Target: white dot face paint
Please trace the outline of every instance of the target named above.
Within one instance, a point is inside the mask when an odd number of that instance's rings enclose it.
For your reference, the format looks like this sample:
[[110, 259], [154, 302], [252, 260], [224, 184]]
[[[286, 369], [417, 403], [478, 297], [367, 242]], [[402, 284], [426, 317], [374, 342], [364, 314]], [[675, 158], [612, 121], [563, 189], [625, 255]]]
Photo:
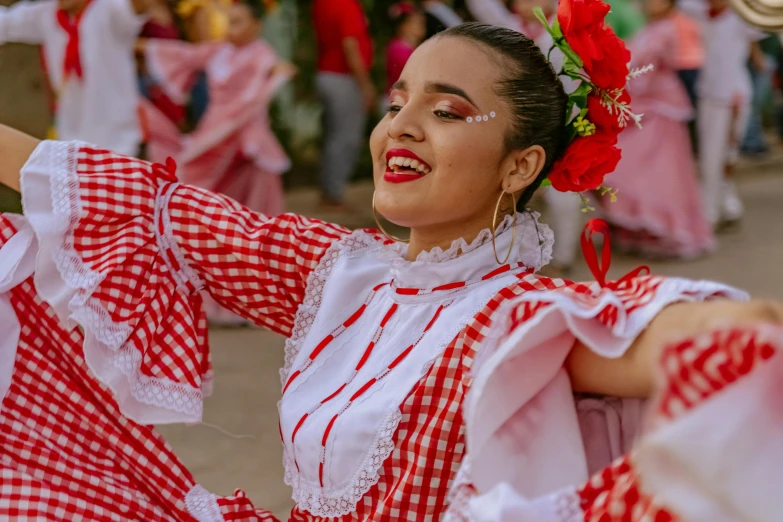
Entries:
[[465, 121], [468, 123], [472, 123], [475, 121], [476, 123], [489, 122], [490, 118], [494, 118], [498, 115], [493, 111], [488, 115], [480, 115], [473, 117], [467, 117]]

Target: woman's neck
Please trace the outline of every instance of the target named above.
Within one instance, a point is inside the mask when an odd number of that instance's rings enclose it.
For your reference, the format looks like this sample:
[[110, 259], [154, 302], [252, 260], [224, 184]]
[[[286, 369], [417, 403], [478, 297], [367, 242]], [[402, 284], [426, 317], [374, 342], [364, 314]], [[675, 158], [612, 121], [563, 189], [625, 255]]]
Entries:
[[[414, 262], [422, 252], [428, 252], [435, 248], [440, 248], [445, 251], [452, 246], [453, 242], [461, 238], [468, 244], [472, 243], [483, 230], [491, 228], [493, 213], [483, 214], [474, 218], [453, 223], [441, 224], [429, 227], [420, 227], [411, 229], [409, 244], [406, 259]], [[502, 219], [502, 215], [497, 224], [499, 226]]]

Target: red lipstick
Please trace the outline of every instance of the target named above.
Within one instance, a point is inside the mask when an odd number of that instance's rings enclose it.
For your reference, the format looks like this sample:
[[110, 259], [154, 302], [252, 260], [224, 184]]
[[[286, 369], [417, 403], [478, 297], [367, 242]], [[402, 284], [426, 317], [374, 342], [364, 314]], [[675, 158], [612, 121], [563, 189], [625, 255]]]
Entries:
[[[384, 176], [384, 180], [390, 183], [402, 183], [417, 180], [424, 176], [432, 168], [426, 163], [420, 157], [411, 151], [406, 149], [391, 149], [386, 153], [387, 167]], [[392, 158], [403, 158], [416, 161], [420, 166], [422, 165], [426, 168], [425, 173], [413, 168], [396, 165], [388, 165]]]

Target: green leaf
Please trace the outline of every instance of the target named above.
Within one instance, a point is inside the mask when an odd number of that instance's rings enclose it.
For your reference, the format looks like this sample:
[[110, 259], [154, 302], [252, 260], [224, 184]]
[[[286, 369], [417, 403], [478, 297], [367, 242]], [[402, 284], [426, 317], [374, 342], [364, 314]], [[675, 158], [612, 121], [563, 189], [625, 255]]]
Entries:
[[563, 35], [561, 27], [558, 20], [556, 18], [554, 22], [552, 25], [552, 32], [549, 34], [552, 34], [555, 40], [559, 40], [563, 38]]
[[552, 185], [551, 181], [549, 179], [545, 179], [541, 184], [540, 187], [548, 187]]
[[587, 82], [583, 81], [573, 93], [569, 95], [569, 110], [568, 115], [570, 116], [574, 106], [584, 109], [587, 104], [587, 98], [592, 90], [592, 86]]
[[543, 26], [547, 29], [550, 34], [552, 34], [552, 30], [546, 17], [541, 7], [537, 6], [532, 10], [535, 16]]

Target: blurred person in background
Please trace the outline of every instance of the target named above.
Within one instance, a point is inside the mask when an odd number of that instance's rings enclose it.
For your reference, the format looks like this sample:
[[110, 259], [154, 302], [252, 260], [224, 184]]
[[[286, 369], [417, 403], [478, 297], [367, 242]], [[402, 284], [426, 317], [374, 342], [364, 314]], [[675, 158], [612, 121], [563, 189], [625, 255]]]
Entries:
[[[173, 101], [148, 72], [144, 60], [138, 57], [137, 64], [139, 75], [139, 89], [143, 97], [151, 103], [162, 113], [178, 126], [183, 127], [185, 118], [185, 107]], [[141, 31], [140, 38], [149, 39], [149, 38], [178, 40], [180, 36], [175, 17], [166, 0], [152, 0], [148, 13], [148, 18]], [[145, 129], [145, 140], [146, 138], [146, 124], [142, 119], [142, 124]]]
[[296, 67], [279, 59], [270, 44], [258, 39], [265, 10], [260, 0], [242, 0], [228, 8], [229, 22], [224, 41], [195, 44], [176, 40], [149, 39], [139, 41], [137, 48], [145, 57], [149, 72], [175, 101], [184, 102], [196, 72], [206, 71], [211, 102], [207, 111], [196, 129], [187, 136], [180, 135], [177, 128], [148, 105], [144, 107], [150, 123], [149, 159], [163, 164], [168, 156], [177, 159], [181, 181], [230, 196], [249, 208], [270, 215], [283, 214], [283, 196], [280, 175], [290, 167], [290, 161], [272, 131], [267, 110], [277, 90], [295, 74]]
[[386, 55], [387, 86], [383, 110], [385, 114], [388, 109], [388, 94], [391, 90], [393, 85], [398, 81], [403, 68], [414, 51], [427, 35], [426, 19], [424, 13], [412, 2], [404, 1], [392, 5], [389, 10], [389, 15], [394, 27], [394, 36], [387, 46]]
[[445, 2], [440, 0], [425, 0], [422, 5], [426, 16], [426, 38], [430, 38], [439, 32], [448, 28], [457, 26], [464, 22], [461, 16], [454, 11], [452, 7]]
[[675, 48], [673, 52], [673, 57], [678, 76], [686, 91], [694, 111], [692, 118], [688, 122], [689, 133], [693, 151], [698, 152], [698, 140], [696, 127], [697, 89], [699, 75], [705, 59], [705, 50], [699, 23], [675, 4], [669, 17], [675, 26], [676, 33]]
[[[553, 44], [551, 36], [541, 25], [533, 13], [534, 7], [540, 7], [550, 23], [555, 20], [557, 5], [556, 0], [509, 0], [505, 2], [498, 0], [466, 0], [471, 13], [478, 21], [511, 29], [522, 33], [532, 39], [545, 55], [549, 53], [549, 58], [556, 71], [561, 70], [563, 61], [560, 51], [556, 48], [548, 53]], [[549, 186], [544, 193], [544, 197], [551, 214], [551, 227], [554, 233], [555, 239], [551, 263], [546, 269], [546, 273], [553, 277], [564, 277], [569, 273], [572, 265], [576, 259], [582, 222], [581, 201], [575, 194], [560, 192]], [[561, 80], [567, 93], [573, 92], [576, 87], [575, 83], [567, 77], [561, 76]]]
[[40, 0], [33, 2], [21, 2], [8, 7], [0, 7], [0, 43], [15, 42], [42, 45], [49, 82], [56, 98], [54, 131], [59, 139], [87, 141], [126, 155], [139, 155], [142, 133], [138, 112], [138, 92], [133, 47], [144, 22], [143, 15], [149, 7], [148, 0]]
[[[608, 194], [602, 209], [604, 218], [612, 225], [613, 243], [625, 251], [653, 258], [694, 258], [714, 250], [713, 233], [702, 212], [696, 166], [688, 136], [687, 122], [692, 118], [693, 107], [676, 72], [680, 63], [676, 6], [674, 0], [647, 0], [645, 8], [649, 24], [638, 33], [630, 43], [632, 69], [652, 65], [653, 69], [629, 82], [628, 87], [635, 110], [644, 115], [642, 129], [632, 125], [619, 135], [618, 147], [622, 150], [622, 158], [608, 182], [621, 195], [612, 203]], [[617, 121], [602, 122], [591, 118], [597, 111], [589, 110], [587, 116], [596, 126], [617, 125]]]
[[746, 155], [764, 155], [769, 152], [769, 146], [763, 132], [763, 115], [764, 107], [772, 94], [774, 77], [777, 68], [778, 56], [780, 52], [780, 42], [777, 36], [767, 34], [759, 43], [758, 47], [753, 46], [752, 51], [754, 53], [748, 63], [748, 67], [751, 77], [753, 89], [749, 120], [746, 132], [741, 148], [741, 152]]
[[324, 110], [323, 119], [322, 192], [321, 208], [327, 211], [345, 212], [349, 210], [344, 200], [346, 186], [355, 168], [363, 139], [368, 111], [377, 106], [377, 92], [370, 75], [373, 57], [373, 45], [364, 11], [358, 0], [313, 0], [312, 14], [318, 48], [317, 79], [317, 91]]
[[[148, 69], [175, 101], [184, 102], [196, 72], [206, 71], [210, 103], [204, 116], [194, 131], [188, 136], [181, 136], [176, 125], [147, 103], [145, 110], [149, 124], [149, 157], [153, 161], [165, 164], [168, 157], [177, 158], [179, 178], [182, 182], [227, 195], [250, 209], [271, 216], [281, 215], [285, 209], [281, 175], [290, 168], [290, 161], [271, 129], [268, 108], [276, 91], [296, 73], [296, 67], [279, 59], [272, 46], [257, 37], [261, 31], [265, 9], [260, 0], [240, 0], [228, 9], [229, 22], [224, 42], [209, 42], [194, 44], [173, 40], [141, 40], [138, 47], [145, 55]], [[232, 325], [244, 322], [209, 298], [204, 302], [212, 324]]]
[[710, 0], [708, 5], [702, 4], [703, 31], [706, 54], [698, 85], [698, 122], [699, 162], [702, 185], [703, 207], [707, 220], [713, 227], [729, 225], [738, 222], [744, 213], [744, 207], [730, 176], [748, 125], [753, 90], [747, 63], [749, 58], [754, 57], [754, 62], [759, 62], [760, 52], [757, 41], [763, 38], [763, 33], [747, 24], [731, 9], [727, 0]]

